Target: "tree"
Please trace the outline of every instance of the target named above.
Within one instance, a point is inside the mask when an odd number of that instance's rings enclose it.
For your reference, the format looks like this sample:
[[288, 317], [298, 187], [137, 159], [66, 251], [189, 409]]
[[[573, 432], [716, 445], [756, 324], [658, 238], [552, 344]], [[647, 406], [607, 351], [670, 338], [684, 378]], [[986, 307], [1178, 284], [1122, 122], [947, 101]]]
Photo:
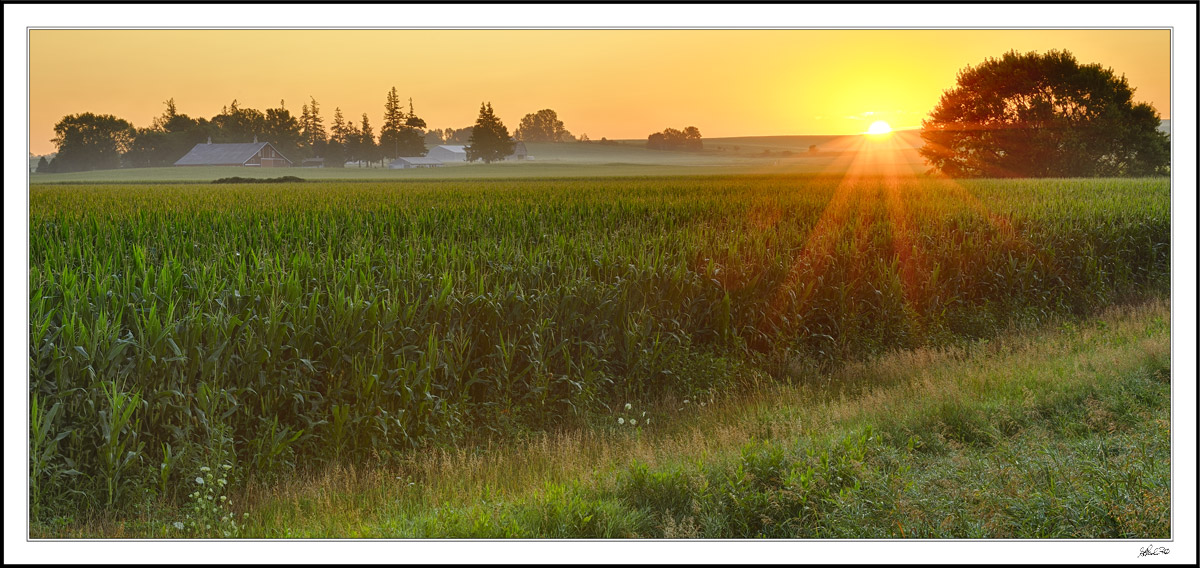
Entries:
[[41, 156], [37, 164], [35, 172], [38, 173], [47, 173], [49, 169], [49, 165], [47, 160], [45, 156]]
[[445, 143], [464, 144], [469, 142], [473, 130], [473, 126], [470, 126], [458, 129], [446, 128], [443, 132], [443, 139]]
[[514, 133], [515, 139], [532, 142], [565, 142], [572, 136], [564, 127], [564, 123], [558, 119], [556, 112], [550, 109], [544, 109], [534, 113], [528, 114], [521, 120], [520, 125]]
[[683, 131], [672, 128], [666, 128], [662, 132], [649, 135], [647, 141], [647, 148], [662, 150], [683, 150], [698, 151], [703, 148], [702, 137], [698, 127], [688, 126]]
[[381, 159], [381, 150], [377, 145], [374, 136], [372, 128], [369, 122], [367, 114], [363, 112], [358, 147], [358, 159], [365, 161], [370, 165], [373, 162]]
[[175, 133], [184, 132], [195, 127], [198, 122], [185, 114], [178, 113], [174, 99], [171, 98], [163, 103], [166, 107], [163, 114], [152, 121], [152, 128], [170, 133]]
[[325, 167], [344, 168], [346, 160], [346, 150], [343, 144], [336, 143], [332, 141], [325, 145], [323, 155], [323, 164]]
[[187, 151], [175, 156], [171, 149], [171, 134], [152, 127], [135, 129], [135, 135], [129, 147], [123, 155], [125, 165], [132, 167], [148, 167], [169, 165], [180, 158]]
[[310, 95], [310, 104], [303, 107], [301, 123], [301, 135], [312, 156], [318, 156], [323, 153], [326, 142], [326, 132], [319, 111], [319, 103]]
[[[212, 132], [208, 125], [179, 112], [173, 98], [163, 102], [166, 107], [162, 115], [153, 119], [150, 128], [136, 128], [133, 140], [123, 156], [124, 164], [133, 167], [169, 166], [187, 153], [196, 144], [204, 141]], [[226, 107], [225, 114], [230, 110]]]
[[397, 156], [424, 156], [427, 152], [424, 141], [424, 135], [423, 130], [427, 123], [416, 115], [410, 97], [409, 102], [409, 111], [405, 118], [396, 141]]
[[1069, 51], [1051, 51], [1043, 55], [1010, 51], [999, 59], [989, 58], [974, 68], [969, 66], [958, 73], [957, 86], [945, 92], [928, 119], [924, 121], [921, 135], [926, 144], [919, 151], [933, 167], [952, 177], [1080, 177], [1166, 175], [1169, 171], [1169, 138], [1158, 130], [1161, 120], [1152, 105], [1132, 102], [1133, 91], [1124, 76], [1117, 77], [1113, 71], [1098, 64], [1081, 65]]
[[344, 145], [347, 141], [348, 128], [343, 115], [339, 107], [336, 107], [332, 125], [331, 126], [330, 137], [329, 142], [333, 144]]
[[[289, 159], [293, 159], [301, 154], [302, 143], [303, 139], [300, 123], [285, 107], [283, 99], [279, 107], [267, 109], [265, 117], [262, 140], [272, 144]], [[307, 113], [307, 105], [303, 108]]]
[[380, 131], [379, 144], [386, 158], [395, 158], [401, 156], [400, 147], [401, 130], [404, 126], [405, 115], [401, 107], [396, 88], [392, 87], [391, 91], [387, 95], [385, 103], [384, 121]]
[[54, 127], [56, 136], [52, 141], [58, 148], [54, 164], [55, 172], [65, 172], [120, 168], [122, 155], [128, 151], [136, 135], [134, 128], [129, 122], [111, 115], [98, 115], [91, 113], [64, 116]]
[[482, 103], [480, 112], [469, 139], [469, 144], [465, 149], [468, 161], [482, 160], [486, 163], [502, 160], [514, 152], [515, 142], [511, 140], [507, 129], [499, 118], [495, 116], [490, 103]]
[[264, 113], [255, 109], [239, 107], [236, 99], [228, 106], [223, 108], [221, 113], [213, 117], [211, 122], [215, 129], [213, 137], [215, 141], [222, 142], [241, 143], [250, 142], [251, 139], [264, 133], [266, 121]]
[[362, 155], [362, 149], [361, 132], [356, 124], [351, 121], [347, 123], [345, 153], [347, 161], [355, 161], [360, 162], [359, 166], [361, 167]]
[[405, 126], [418, 129], [424, 129], [427, 125], [425, 121], [417, 116], [414, 111], [412, 98], [409, 98], [409, 111], [405, 120]]
[[435, 145], [443, 144], [445, 141], [443, 137], [443, 130], [437, 129], [430, 129], [424, 134], [423, 141], [425, 145]]
[[683, 135], [682, 148], [692, 151], [697, 151], [702, 150], [703, 146], [702, 140], [702, 136], [698, 128], [694, 126], [687, 126], [682, 133]]

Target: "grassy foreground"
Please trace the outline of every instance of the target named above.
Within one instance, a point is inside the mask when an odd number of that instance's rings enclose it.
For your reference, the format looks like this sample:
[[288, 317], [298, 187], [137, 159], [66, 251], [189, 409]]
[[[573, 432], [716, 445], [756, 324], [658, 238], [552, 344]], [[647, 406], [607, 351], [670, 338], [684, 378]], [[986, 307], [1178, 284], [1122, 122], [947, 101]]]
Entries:
[[[1170, 310], [1163, 300], [1111, 309], [1090, 320], [1057, 320], [1036, 330], [1016, 331], [954, 347], [897, 351], [806, 378], [791, 386], [772, 383], [704, 400], [662, 399], [647, 408], [617, 409], [608, 428], [562, 431], [499, 447], [484, 445], [417, 453], [400, 466], [332, 467], [268, 486], [255, 485], [228, 497], [234, 504], [222, 509], [244, 520], [232, 536], [255, 538], [690, 538], [1166, 538], [1170, 536]], [[205, 535], [172, 526], [181, 511], [160, 507], [130, 521], [80, 520], [55, 527], [34, 525], [33, 537], [189, 537]]]

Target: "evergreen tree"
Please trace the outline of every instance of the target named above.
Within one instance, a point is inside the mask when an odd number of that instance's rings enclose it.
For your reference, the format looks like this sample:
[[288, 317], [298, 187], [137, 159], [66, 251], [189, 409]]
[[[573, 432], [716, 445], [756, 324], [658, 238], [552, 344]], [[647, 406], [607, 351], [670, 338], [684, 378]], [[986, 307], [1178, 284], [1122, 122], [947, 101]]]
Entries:
[[394, 158], [401, 156], [401, 135], [405, 125], [405, 115], [401, 106], [396, 88], [392, 87], [387, 96], [385, 104], [384, 122], [380, 132], [379, 145], [385, 157]]
[[204, 142], [211, 132], [207, 127], [201, 127], [200, 122], [184, 114], [179, 113], [173, 97], [163, 103], [166, 107], [162, 115], [152, 120], [151, 127], [136, 129], [134, 138], [129, 148], [123, 156], [127, 165], [136, 166], [170, 166], [198, 143]]
[[310, 144], [308, 142], [306, 133], [311, 130], [311, 114], [307, 104], [302, 104], [302, 112], [299, 120], [300, 138], [302, 146], [306, 148], [310, 148]]
[[412, 98], [409, 98], [409, 111], [405, 118], [404, 124], [398, 137], [398, 156], [424, 156], [427, 152], [425, 145], [424, 135], [425, 121], [417, 116], [413, 110]]
[[315, 98], [310, 96], [310, 105], [307, 106], [307, 123], [302, 117], [302, 135], [313, 156], [318, 156], [323, 152], [326, 141], [326, 132], [321, 118], [319, 112], [319, 105]]
[[483, 103], [481, 107], [479, 116], [473, 128], [466, 151], [468, 161], [482, 160], [486, 163], [502, 160], [513, 153], [515, 142], [511, 140], [507, 129], [499, 118], [495, 116], [490, 103]]
[[414, 111], [412, 98], [409, 98], [409, 111], [405, 120], [405, 126], [418, 129], [423, 129], [427, 126], [425, 121], [417, 116]]
[[353, 121], [347, 122], [345, 138], [346, 136], [346, 141], [345, 147], [346, 149], [346, 159], [349, 161], [355, 161], [360, 162], [363, 160], [362, 155], [362, 147], [361, 132], [358, 127]]
[[41, 156], [36, 167], [36, 173], [47, 173], [49, 169], [49, 166], [45, 156]]
[[336, 107], [333, 121], [331, 129], [330, 143], [344, 145], [347, 141], [347, 124], [339, 107]]
[[359, 141], [360, 149], [360, 159], [366, 161], [369, 165], [375, 161], [380, 159], [380, 150], [376, 143], [372, 128], [369, 122], [367, 114], [365, 112], [362, 116], [362, 124]]

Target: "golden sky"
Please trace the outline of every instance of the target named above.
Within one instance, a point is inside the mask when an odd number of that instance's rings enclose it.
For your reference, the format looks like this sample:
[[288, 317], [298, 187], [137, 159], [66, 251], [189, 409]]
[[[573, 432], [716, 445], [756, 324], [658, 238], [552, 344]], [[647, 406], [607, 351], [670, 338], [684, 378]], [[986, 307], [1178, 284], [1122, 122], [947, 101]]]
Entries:
[[1165, 119], [1170, 117], [1170, 32], [1166, 30], [35, 30], [30, 30], [30, 151], [37, 155], [52, 152], [53, 125], [64, 115], [85, 112], [113, 114], [143, 128], [162, 112], [165, 99], [174, 98], [180, 112], [209, 119], [235, 98], [241, 106], [266, 110], [283, 100], [295, 116], [312, 95], [319, 103], [327, 128], [336, 106], [357, 122], [365, 111], [378, 134], [386, 93], [393, 87], [433, 129], [473, 125], [480, 103], [487, 100], [511, 131], [527, 113], [551, 107], [574, 135], [587, 134], [591, 138], [641, 138], [667, 127], [697, 126], [705, 136], [861, 133], [875, 120], [886, 120], [895, 128], [916, 127], [955, 81], [958, 70], [1011, 50], [1027, 51], [1070, 50], [1082, 63], [1100, 63], [1126, 76], [1135, 90], [1135, 101], [1151, 102]]

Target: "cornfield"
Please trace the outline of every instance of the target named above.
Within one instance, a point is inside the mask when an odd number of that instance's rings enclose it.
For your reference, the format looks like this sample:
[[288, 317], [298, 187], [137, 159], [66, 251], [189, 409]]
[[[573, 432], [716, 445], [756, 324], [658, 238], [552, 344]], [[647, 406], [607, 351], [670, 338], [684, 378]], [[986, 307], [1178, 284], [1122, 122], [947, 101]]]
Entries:
[[241, 481], [270, 478], [296, 468], [352, 460], [386, 460], [429, 445], [452, 444], [468, 436], [580, 424], [623, 401], [690, 396], [732, 386], [751, 374], [790, 381], [798, 364], [829, 364], [888, 350], [987, 337], [1009, 326], [1089, 313], [1120, 300], [1170, 291], [1170, 189], [1167, 180], [948, 180], [801, 176], [714, 176], [616, 179], [250, 185], [34, 186], [30, 191], [29, 319], [30, 487], [34, 519], [65, 510], [108, 510], [148, 497], [179, 500], [199, 467], [230, 463]]

